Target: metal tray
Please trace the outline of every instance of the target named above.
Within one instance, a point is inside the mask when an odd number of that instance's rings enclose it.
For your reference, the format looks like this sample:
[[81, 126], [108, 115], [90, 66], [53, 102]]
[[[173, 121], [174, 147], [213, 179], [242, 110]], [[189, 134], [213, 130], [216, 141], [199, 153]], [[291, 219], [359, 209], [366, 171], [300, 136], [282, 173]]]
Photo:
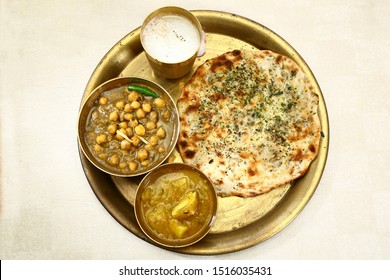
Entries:
[[[140, 27], [129, 33], [111, 48], [98, 64], [86, 86], [81, 102], [88, 96], [91, 91], [102, 83], [113, 78], [123, 76], [134, 76], [151, 80], [165, 88], [176, 101], [179, 96], [181, 90], [198, 66], [202, 64], [205, 60], [235, 49], [269, 49], [287, 56], [294, 60], [306, 73], [313, 84], [319, 96], [319, 107], [318, 112], [322, 127], [322, 134], [318, 156], [312, 163], [306, 175], [295, 182], [262, 195], [252, 198], [219, 198], [218, 205], [217, 220], [211, 232], [199, 242], [191, 246], [177, 249], [170, 249], [181, 253], [203, 255], [219, 254], [232, 252], [244, 249], [260, 243], [274, 235], [288, 225], [300, 212], [308, 202], [317, 188], [324, 169], [327, 157], [329, 140], [329, 130], [328, 117], [325, 102], [320, 88], [311, 70], [299, 54], [285, 40], [263, 25], [237, 15], [215, 11], [192, 11], [198, 18], [207, 36], [207, 49], [205, 54], [197, 59], [192, 71], [181, 79], [169, 80], [156, 76], [151, 69], [140, 42]], [[85, 174], [96, 196], [109, 213], [123, 226], [138, 237], [153, 244], [143, 233], [139, 227], [136, 220], [133, 207], [135, 190], [138, 183], [142, 178], [124, 178], [111, 176], [99, 170], [91, 164], [79, 150], [80, 157]], [[181, 161], [180, 154], [175, 150], [170, 157], [170, 161]]]

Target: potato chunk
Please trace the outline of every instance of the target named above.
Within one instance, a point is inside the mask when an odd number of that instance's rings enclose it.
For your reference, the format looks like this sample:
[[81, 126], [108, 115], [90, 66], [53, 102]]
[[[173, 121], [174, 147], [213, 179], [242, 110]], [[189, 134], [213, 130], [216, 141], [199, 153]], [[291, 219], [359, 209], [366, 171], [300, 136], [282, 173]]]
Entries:
[[171, 219], [169, 222], [169, 226], [173, 233], [177, 238], [182, 238], [185, 233], [189, 228], [183, 223], [176, 219]]
[[191, 191], [184, 195], [184, 196], [179, 202], [172, 210], [172, 217], [176, 218], [177, 219], [184, 219], [193, 215], [194, 215], [197, 209], [198, 205], [198, 195], [196, 191]]
[[177, 188], [184, 188], [184, 189], [188, 188], [188, 182], [186, 177], [182, 177], [180, 178], [175, 180], [171, 182], [174, 187]]

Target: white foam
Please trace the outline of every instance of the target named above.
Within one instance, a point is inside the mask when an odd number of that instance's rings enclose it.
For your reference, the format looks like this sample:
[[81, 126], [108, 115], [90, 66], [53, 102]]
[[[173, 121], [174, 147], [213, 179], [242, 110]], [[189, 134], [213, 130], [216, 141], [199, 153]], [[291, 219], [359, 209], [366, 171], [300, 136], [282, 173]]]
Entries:
[[189, 58], [195, 54], [199, 49], [201, 38], [198, 30], [189, 19], [177, 15], [168, 14], [160, 16], [151, 19], [144, 28], [142, 42], [143, 40], [143, 46], [148, 53], [153, 57], [162, 62], [169, 63], [175, 63], [187, 60]]

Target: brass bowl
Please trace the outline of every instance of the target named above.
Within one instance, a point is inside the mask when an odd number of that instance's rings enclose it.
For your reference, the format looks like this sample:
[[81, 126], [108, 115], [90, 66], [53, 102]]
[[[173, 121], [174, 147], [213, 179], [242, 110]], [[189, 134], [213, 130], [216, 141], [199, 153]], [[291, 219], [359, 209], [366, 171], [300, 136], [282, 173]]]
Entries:
[[[138, 186], [135, 196], [134, 210], [136, 219], [142, 231], [155, 243], [164, 247], [177, 248], [189, 246], [199, 241], [208, 234], [216, 219], [217, 205], [217, 196], [214, 188], [208, 177], [198, 169], [190, 165], [182, 163], [168, 163], [160, 166], [145, 176]], [[184, 174], [192, 174], [204, 182], [205, 189], [203, 190], [208, 193], [207, 197], [208, 197], [207, 203], [200, 201], [197, 210], [194, 215], [199, 215], [199, 212], [208, 213], [205, 219], [202, 219], [202, 225], [200, 229], [188, 236], [170, 239], [166, 238], [162, 233], [152, 229], [148, 224], [145, 217], [147, 215], [144, 208], [142, 198], [145, 191], [148, 187], [155, 188], [159, 186], [155, 181], [162, 180], [167, 180], [180, 177], [175, 177], [176, 172], [188, 172]], [[177, 192], [178, 187], [175, 185], [173, 193]], [[165, 227], [169, 227], [169, 223], [167, 222]], [[197, 197], [205, 197], [204, 195], [200, 195]], [[175, 200], [178, 204], [180, 199]], [[173, 210], [170, 207], [167, 211]], [[149, 205], [152, 209], [154, 208]]]
[[[140, 35], [140, 39], [141, 43], [144, 48], [146, 56], [150, 65], [155, 73], [160, 76], [170, 79], [174, 79], [182, 77], [186, 74], [191, 70], [197, 56], [198, 51], [200, 47], [202, 39], [202, 28], [200, 23], [198, 19], [189, 11], [179, 7], [171, 6], [166, 6], [168, 7], [163, 7], [151, 13], [144, 21], [141, 27]], [[148, 53], [149, 52], [145, 49], [144, 38], [144, 33], [145, 27], [152, 19], [164, 15], [177, 15], [185, 18], [190, 20], [199, 33], [199, 44], [198, 48], [192, 55], [185, 60], [173, 63], [162, 62]]]
[[[151, 171], [160, 165], [167, 159], [174, 149], [179, 135], [180, 126], [179, 117], [176, 105], [169, 93], [163, 88], [157, 84], [148, 80], [134, 77], [118, 77], [105, 82], [94, 89], [81, 106], [78, 119], [78, 139], [79, 145], [83, 153], [90, 162], [99, 169], [111, 175], [123, 177], [131, 177], [141, 175]], [[140, 168], [134, 171], [113, 167], [105, 163], [105, 161], [100, 159], [92, 151], [86, 140], [86, 129], [91, 116], [91, 110], [94, 105], [102, 94], [109, 91], [119, 90], [129, 85], [135, 85], [150, 89], [159, 95], [161, 98], [165, 100], [166, 104], [171, 110], [171, 120], [167, 125], [165, 142], [166, 148], [164, 152], [160, 154], [159, 158], [146, 167]]]

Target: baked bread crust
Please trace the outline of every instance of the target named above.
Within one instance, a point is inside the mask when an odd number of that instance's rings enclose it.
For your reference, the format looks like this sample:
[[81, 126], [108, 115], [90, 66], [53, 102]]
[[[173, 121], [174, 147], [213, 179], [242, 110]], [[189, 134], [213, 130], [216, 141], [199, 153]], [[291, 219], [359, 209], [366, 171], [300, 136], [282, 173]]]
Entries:
[[177, 103], [180, 116], [181, 129], [178, 142], [178, 149], [184, 162], [195, 166], [205, 173], [213, 183], [218, 195], [223, 196], [232, 196], [249, 197], [265, 193], [277, 187], [283, 186], [305, 174], [311, 162], [316, 158], [319, 146], [321, 129], [320, 121], [317, 113], [319, 98], [306, 75], [294, 61], [280, 54], [266, 50], [259, 51], [235, 50], [208, 60], [199, 67], [183, 89]]

